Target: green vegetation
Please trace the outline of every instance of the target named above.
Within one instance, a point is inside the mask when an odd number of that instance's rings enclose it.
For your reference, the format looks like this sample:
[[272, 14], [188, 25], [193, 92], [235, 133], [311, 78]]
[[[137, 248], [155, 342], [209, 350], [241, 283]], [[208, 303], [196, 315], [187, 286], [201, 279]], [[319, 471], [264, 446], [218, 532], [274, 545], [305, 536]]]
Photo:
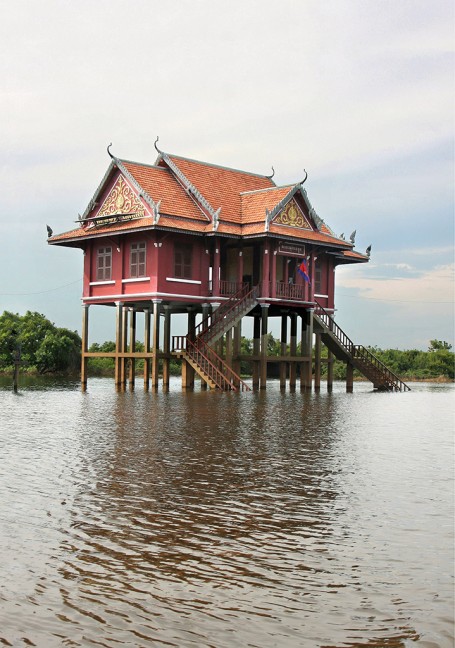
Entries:
[[78, 372], [80, 368], [81, 348], [81, 339], [77, 332], [57, 327], [42, 315], [36, 312], [28, 312], [22, 316], [6, 311], [0, 317], [0, 371], [5, 372], [12, 370], [16, 356], [20, 353], [21, 370], [31, 373], [36, 372], [40, 374], [53, 373], [71, 373]]
[[[28, 311], [22, 316], [6, 311], [0, 316], [0, 373], [12, 372], [16, 354], [20, 350], [21, 362], [21, 371], [40, 374], [53, 373], [78, 373], [80, 369], [81, 349], [81, 339], [77, 332], [57, 327], [40, 313]], [[455, 356], [451, 346], [447, 342], [434, 339], [430, 341], [428, 351], [369, 348], [372, 353], [392, 371], [405, 380], [455, 380]], [[114, 358], [90, 358], [88, 364], [89, 375], [95, 376], [114, 375]], [[95, 343], [89, 347], [89, 352], [109, 353], [115, 351], [115, 342], [107, 341], [101, 344]], [[268, 334], [268, 356], [281, 356], [281, 341]], [[245, 357], [253, 354], [253, 340], [241, 337], [241, 355]], [[341, 362], [334, 360], [334, 378], [341, 380], [346, 377], [346, 366]], [[177, 376], [180, 372], [180, 361], [170, 360], [170, 373]], [[246, 376], [251, 374], [251, 363], [242, 359], [241, 366], [241, 374]], [[324, 361], [327, 357], [327, 349], [322, 345], [322, 376], [327, 372], [327, 365]], [[136, 372], [142, 373], [144, 360], [136, 360]], [[144, 350], [143, 343], [136, 341], [136, 349], [139, 353]], [[279, 365], [270, 364], [270, 368], [273, 374]], [[300, 345], [297, 345], [297, 355], [300, 355]], [[289, 354], [289, 344], [285, 353]]]
[[[455, 380], [455, 355], [450, 344], [435, 339], [430, 341], [428, 351], [412, 350], [403, 350], [393, 349], [383, 350], [376, 347], [368, 347], [369, 351], [393, 372], [401, 378], [406, 380]], [[277, 356], [281, 355], [281, 342], [269, 334], [268, 347], [268, 354]], [[346, 379], [346, 365], [342, 362], [334, 359], [334, 380], [342, 380]], [[327, 365], [324, 361], [328, 355], [328, 349], [322, 344], [321, 351], [321, 375], [325, 375], [327, 371]], [[300, 343], [297, 347], [297, 355], [300, 355]], [[355, 371], [354, 376], [360, 378], [361, 374]], [[287, 345], [287, 354], [289, 354], [289, 345]], [[246, 365], [249, 363], [241, 363]]]

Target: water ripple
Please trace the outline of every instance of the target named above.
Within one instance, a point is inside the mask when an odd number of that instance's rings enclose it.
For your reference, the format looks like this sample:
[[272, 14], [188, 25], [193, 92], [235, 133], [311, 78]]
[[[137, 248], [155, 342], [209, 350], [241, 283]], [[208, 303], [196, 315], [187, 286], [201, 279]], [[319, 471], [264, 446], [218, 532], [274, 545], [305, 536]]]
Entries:
[[373, 394], [366, 384], [352, 394], [283, 394], [273, 387], [263, 394], [180, 393], [178, 385], [167, 394], [115, 393], [110, 381], [97, 380], [84, 395], [75, 387], [23, 391], [20, 397], [1, 391], [0, 412], [3, 423], [0, 438], [0, 534], [4, 559], [0, 584], [0, 643], [7, 646], [216, 646], [355, 648], [360, 646], [405, 648], [416, 642], [424, 648], [449, 648], [453, 641], [453, 504], [450, 421], [454, 391], [451, 386], [435, 391], [422, 385], [405, 396]]

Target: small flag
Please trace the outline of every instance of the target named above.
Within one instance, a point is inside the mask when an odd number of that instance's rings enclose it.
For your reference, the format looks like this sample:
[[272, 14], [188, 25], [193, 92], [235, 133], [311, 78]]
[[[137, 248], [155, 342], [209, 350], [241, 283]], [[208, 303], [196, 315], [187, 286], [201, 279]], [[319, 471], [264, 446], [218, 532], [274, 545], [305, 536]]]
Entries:
[[303, 260], [298, 268], [298, 270], [299, 274], [303, 277], [305, 281], [311, 285], [310, 277], [309, 276], [306, 262], [307, 261]]

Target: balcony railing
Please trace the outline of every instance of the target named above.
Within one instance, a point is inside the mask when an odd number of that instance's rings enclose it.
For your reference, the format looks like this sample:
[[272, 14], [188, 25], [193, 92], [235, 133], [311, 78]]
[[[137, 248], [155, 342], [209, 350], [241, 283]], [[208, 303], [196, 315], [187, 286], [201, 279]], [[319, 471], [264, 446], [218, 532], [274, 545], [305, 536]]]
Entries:
[[220, 280], [219, 285], [220, 289], [219, 296], [231, 296], [236, 295], [240, 291], [249, 286], [248, 282], [243, 282], [224, 280]]
[[297, 300], [301, 301], [305, 301], [305, 286], [303, 285], [280, 282], [276, 282], [276, 297], [279, 298]]

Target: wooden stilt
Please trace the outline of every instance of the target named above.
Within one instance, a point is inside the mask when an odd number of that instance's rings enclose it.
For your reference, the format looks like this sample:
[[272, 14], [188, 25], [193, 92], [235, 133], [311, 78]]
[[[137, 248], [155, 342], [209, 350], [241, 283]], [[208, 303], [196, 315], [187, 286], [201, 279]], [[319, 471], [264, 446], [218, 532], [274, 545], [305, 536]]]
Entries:
[[[305, 314], [301, 316], [301, 332], [300, 355], [304, 356], [305, 347], [306, 329], [306, 316]], [[300, 380], [300, 390], [303, 391], [305, 390], [305, 364], [302, 359], [299, 366]]]
[[329, 349], [328, 353], [327, 368], [327, 391], [330, 392], [333, 390], [333, 362], [334, 360], [332, 352]]
[[[195, 372], [191, 365], [183, 359], [182, 364], [182, 389], [187, 390], [194, 390], [194, 380]], [[195, 319], [195, 312], [193, 308], [189, 306], [188, 311], [188, 334], [192, 337], [189, 339], [194, 339]]]
[[354, 368], [352, 364], [348, 363], [347, 362], [346, 373], [346, 392], [351, 393], [353, 392], [353, 376]]
[[[150, 309], [145, 307], [144, 312], [144, 351], [149, 354], [150, 351]], [[150, 375], [151, 363], [149, 358], [144, 358], [144, 390], [147, 391], [149, 390], [150, 382]]]
[[[210, 304], [207, 304], [207, 303], [202, 305], [202, 319], [203, 321], [207, 319], [209, 317], [210, 313]], [[203, 380], [201, 380], [201, 390], [205, 391], [208, 387], [207, 383]]]
[[[241, 365], [239, 357], [241, 352], [241, 321], [239, 321], [234, 328], [233, 331], [234, 336], [233, 341], [233, 369], [236, 374], [240, 377], [241, 369]], [[239, 387], [240, 383], [238, 379], [236, 379], [235, 382], [236, 387]]]
[[[281, 355], [284, 356], [287, 354], [287, 324], [288, 314], [282, 314], [281, 319]], [[286, 390], [287, 367], [287, 363], [284, 359], [280, 363], [280, 390]]]
[[[130, 308], [130, 330], [129, 349], [130, 353], [134, 353], [136, 350], [136, 312], [134, 308]], [[134, 390], [135, 382], [135, 375], [136, 363], [134, 358], [130, 358], [129, 367], [129, 381], [130, 389]]]
[[153, 355], [152, 362], [152, 375], [151, 384], [152, 390], [156, 391], [158, 389], [159, 375], [159, 352], [160, 330], [160, 308], [161, 300], [153, 300], [153, 325], [152, 348]]
[[259, 390], [259, 363], [257, 359], [260, 353], [260, 339], [261, 321], [259, 316], [254, 316], [253, 341], [253, 358], [254, 356], [252, 371], [252, 384], [253, 390]]
[[261, 322], [261, 347], [260, 370], [260, 389], [267, 389], [267, 369], [268, 335], [268, 304], [261, 304], [262, 313]]
[[320, 391], [321, 375], [321, 336], [318, 332], [315, 336], [315, 372], [314, 385], [315, 391]]
[[[121, 353], [123, 354], [127, 351], [128, 335], [128, 314], [129, 310], [127, 306], [124, 305], [122, 309], [122, 332], [121, 349]], [[120, 362], [121, 370], [121, 388], [125, 390], [127, 378], [127, 360], [123, 355]]]
[[303, 371], [304, 376], [303, 387], [305, 391], [311, 391], [312, 387], [312, 359], [313, 337], [313, 310], [309, 309], [305, 316], [306, 321], [305, 326], [304, 338], [302, 340], [302, 352], [305, 357]]
[[89, 309], [89, 305], [85, 303], [82, 307], [82, 338], [81, 361], [81, 385], [82, 391], [85, 391], [87, 387], [87, 367], [88, 359], [86, 355], [88, 348], [88, 341]]
[[170, 382], [170, 355], [171, 333], [171, 311], [169, 306], [165, 305], [164, 308], [164, 327], [163, 350], [164, 354], [163, 363], [163, 391], [168, 391]]
[[120, 354], [122, 350], [122, 345], [123, 337], [122, 328], [123, 320], [122, 316], [123, 308], [123, 304], [120, 302], [116, 302], [116, 334], [115, 367], [115, 383], [116, 389], [121, 389], [121, 358]]
[[[297, 316], [295, 313], [291, 313], [290, 318], [290, 353], [291, 357], [295, 358], [297, 351]], [[294, 360], [290, 361], [289, 373], [289, 387], [291, 392], [295, 390], [296, 386], [297, 368], [296, 361]]]
[[232, 368], [233, 354], [233, 333], [232, 329], [230, 329], [226, 332], [225, 336], [226, 344], [226, 349], [225, 360], [227, 365]]

